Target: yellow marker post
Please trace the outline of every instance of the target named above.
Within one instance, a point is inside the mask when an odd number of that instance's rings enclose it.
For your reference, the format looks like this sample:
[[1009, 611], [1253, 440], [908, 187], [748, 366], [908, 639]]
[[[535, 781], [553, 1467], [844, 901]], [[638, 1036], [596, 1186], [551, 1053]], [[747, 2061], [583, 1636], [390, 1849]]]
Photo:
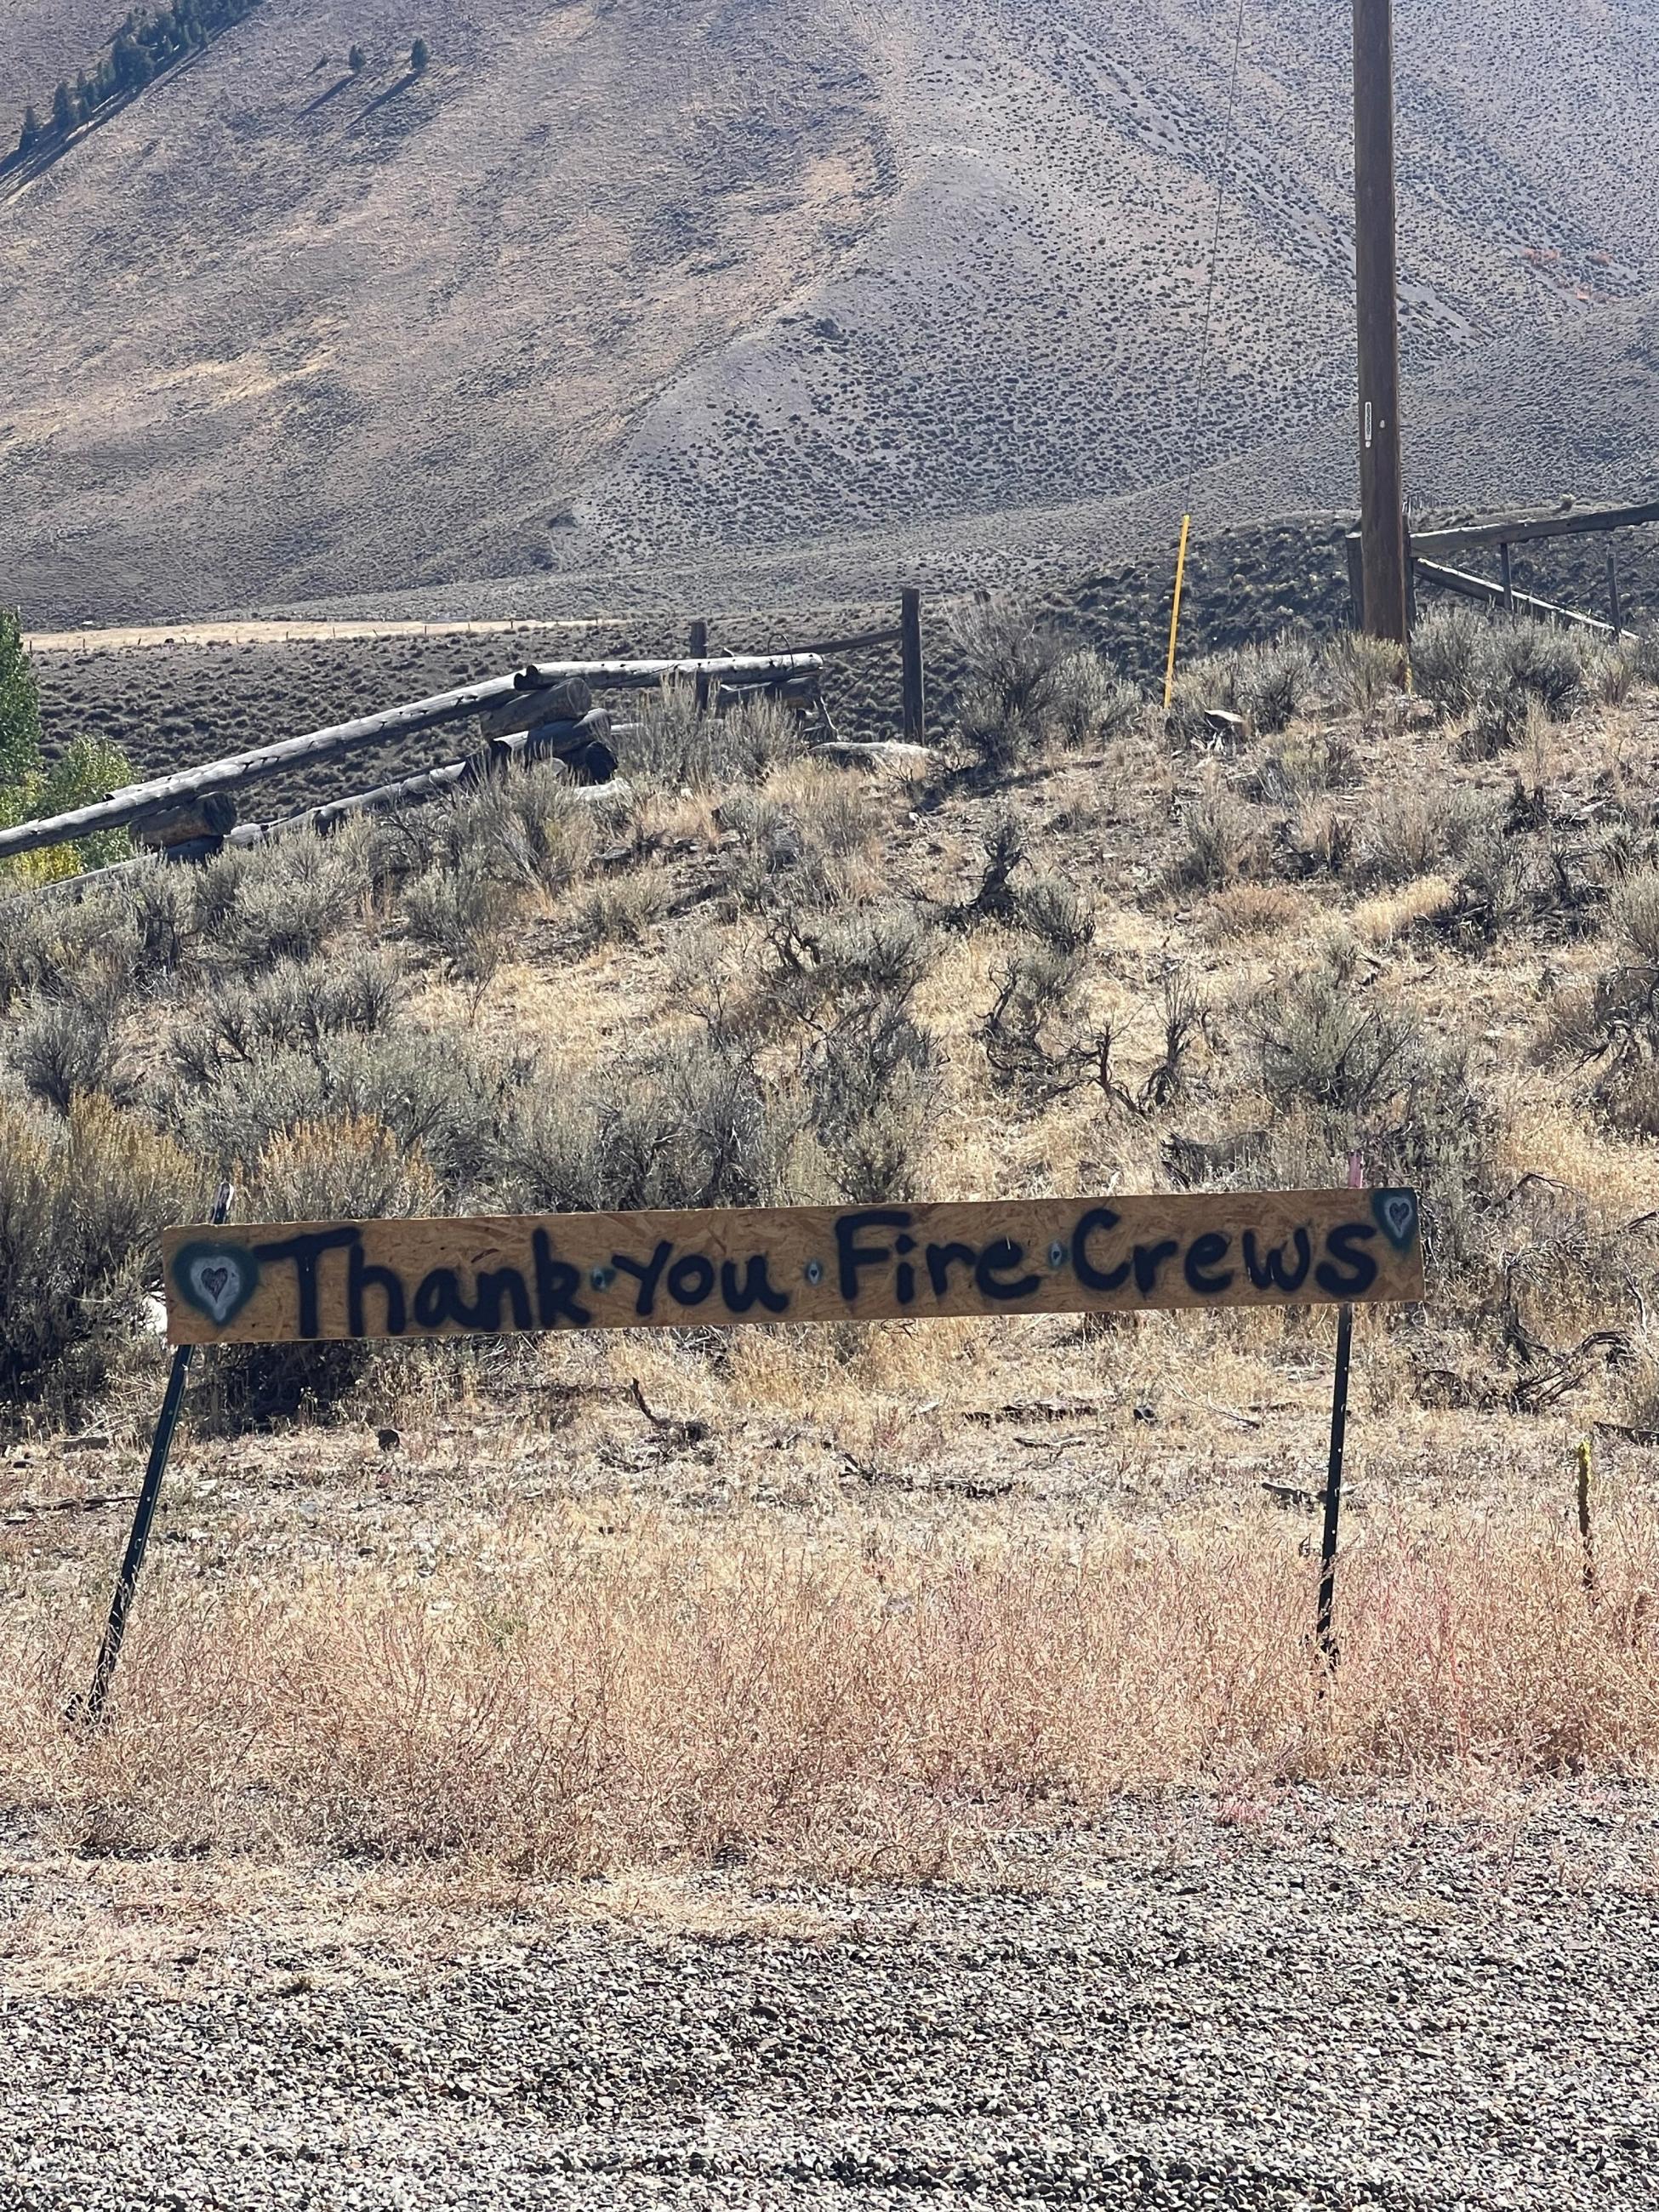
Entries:
[[1179, 619], [1190, 524], [1190, 514], [1182, 517], [1176, 563], [1163, 705], [1165, 712], [1169, 712], [1172, 701]]

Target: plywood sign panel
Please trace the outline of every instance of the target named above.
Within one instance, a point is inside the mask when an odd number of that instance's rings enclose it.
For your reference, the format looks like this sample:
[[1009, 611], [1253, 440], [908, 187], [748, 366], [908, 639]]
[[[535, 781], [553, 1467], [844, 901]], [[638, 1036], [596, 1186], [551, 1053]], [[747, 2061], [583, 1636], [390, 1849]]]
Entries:
[[858, 1207], [405, 1219], [171, 1230], [163, 1241], [170, 1337], [174, 1343], [304, 1341], [566, 1329], [860, 1321], [1231, 1305], [1407, 1301], [1424, 1294], [1417, 1200], [1409, 1190], [1238, 1193]]

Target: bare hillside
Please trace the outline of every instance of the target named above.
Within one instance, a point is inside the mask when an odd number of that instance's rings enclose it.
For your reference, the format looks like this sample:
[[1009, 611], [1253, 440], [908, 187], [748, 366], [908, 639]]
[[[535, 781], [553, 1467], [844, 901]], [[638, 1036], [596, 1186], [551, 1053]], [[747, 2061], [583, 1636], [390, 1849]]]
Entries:
[[[345, 598], [510, 575], [541, 605], [605, 599], [605, 578], [743, 570], [751, 593], [908, 563], [942, 540], [969, 558], [1015, 540], [1108, 551], [1134, 544], [1176, 501], [1194, 464], [1213, 520], [1349, 496], [1350, 280], [1346, 17], [1304, 0], [1277, 0], [1249, 15], [1236, 131], [1225, 138], [1231, 11], [1199, 0], [500, 0], [486, 13], [438, 0], [412, 16], [386, 0], [270, 0], [206, 50], [0, 182], [0, 578], [41, 622]], [[1659, 24], [1638, 0], [1475, 0], [1461, 10], [1405, 0], [1400, 23], [1405, 333], [1419, 490], [1439, 501], [1624, 487], [1652, 466], [1659, 213], [1630, 180], [1659, 171]], [[0, 107], [49, 106], [54, 80], [116, 27], [77, 0], [21, 0], [0, 34]], [[1210, 359], [1199, 356], [1216, 168], [1224, 141], [1229, 192]], [[434, 56], [422, 76], [404, 65], [416, 29]]]

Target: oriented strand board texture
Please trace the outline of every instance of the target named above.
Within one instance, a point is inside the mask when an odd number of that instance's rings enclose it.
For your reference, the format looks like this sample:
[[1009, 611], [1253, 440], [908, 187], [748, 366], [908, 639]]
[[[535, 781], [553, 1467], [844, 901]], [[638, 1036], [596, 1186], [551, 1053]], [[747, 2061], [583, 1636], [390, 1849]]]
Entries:
[[1416, 1198], [1401, 1191], [1239, 1193], [888, 1206], [478, 1218], [176, 1229], [164, 1240], [170, 1329], [174, 1342], [261, 1342], [591, 1328], [674, 1327], [787, 1321], [809, 1323], [1158, 1308], [1417, 1300], [1424, 1292]]

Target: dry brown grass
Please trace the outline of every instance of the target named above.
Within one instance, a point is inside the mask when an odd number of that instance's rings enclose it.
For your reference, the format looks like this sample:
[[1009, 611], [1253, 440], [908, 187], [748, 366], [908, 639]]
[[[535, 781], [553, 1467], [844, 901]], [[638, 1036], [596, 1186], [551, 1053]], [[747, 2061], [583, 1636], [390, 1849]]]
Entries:
[[1341, 1672], [1328, 1688], [1308, 1644], [1314, 1568], [1297, 1528], [1254, 1515], [1177, 1516], [1157, 1530], [1091, 1516], [1071, 1532], [991, 1526], [922, 1534], [837, 1514], [803, 1533], [751, 1504], [701, 1529], [661, 1510], [618, 1528], [598, 1517], [507, 1512], [500, 1527], [438, 1528], [405, 1565], [295, 1559], [251, 1580], [158, 1571], [126, 1658], [114, 1725], [91, 1738], [62, 1722], [94, 1636], [89, 1605], [15, 1599], [0, 1636], [0, 1789], [73, 1851], [461, 1859], [538, 1875], [756, 1853], [767, 1860], [872, 1873], [935, 1871], [988, 1824], [1085, 1819], [1120, 1790], [1489, 1771], [1496, 1777], [1650, 1768], [1659, 1752], [1659, 1539], [1638, 1501], [1620, 1498], [1601, 1516], [1599, 1601], [1587, 1603], [1575, 1540], [1559, 1514], [1449, 1510], [1432, 1522], [1387, 1510], [1368, 1521], [1343, 1568]]

